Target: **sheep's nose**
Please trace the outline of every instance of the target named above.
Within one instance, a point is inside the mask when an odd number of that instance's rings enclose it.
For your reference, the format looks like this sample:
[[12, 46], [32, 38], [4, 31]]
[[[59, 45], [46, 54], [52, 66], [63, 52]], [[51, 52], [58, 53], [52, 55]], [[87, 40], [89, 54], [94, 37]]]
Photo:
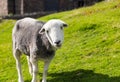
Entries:
[[59, 45], [61, 41], [60, 40], [56, 42], [54, 43], [58, 45]]

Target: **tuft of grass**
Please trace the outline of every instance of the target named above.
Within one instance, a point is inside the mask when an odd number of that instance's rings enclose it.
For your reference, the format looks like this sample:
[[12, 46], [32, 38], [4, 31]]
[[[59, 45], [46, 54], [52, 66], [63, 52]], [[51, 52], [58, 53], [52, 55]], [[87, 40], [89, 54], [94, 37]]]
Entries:
[[[56, 55], [51, 64], [49, 69], [49, 73], [47, 78], [49, 82], [120, 82], [120, 30], [120, 0], [111, 0], [110, 2], [106, 2], [104, 1], [96, 4], [92, 6], [88, 7], [81, 8], [70, 11], [63, 12], [50, 15], [39, 18], [37, 19], [40, 20], [47, 21], [51, 19], [61, 19], [68, 23], [69, 27], [65, 29], [65, 40], [63, 45], [61, 49], [59, 49], [56, 53]], [[12, 20], [5, 20], [0, 23], [0, 82], [17, 82], [17, 72], [15, 67], [15, 61], [12, 55], [12, 45], [11, 36], [12, 28], [16, 21]], [[28, 72], [27, 62], [25, 56], [22, 56], [22, 60], [21, 61], [22, 65], [22, 69], [25, 82], [30, 82], [31, 78], [30, 74]], [[39, 71], [38, 79], [42, 79], [43, 64], [41, 61], [39, 64]]]

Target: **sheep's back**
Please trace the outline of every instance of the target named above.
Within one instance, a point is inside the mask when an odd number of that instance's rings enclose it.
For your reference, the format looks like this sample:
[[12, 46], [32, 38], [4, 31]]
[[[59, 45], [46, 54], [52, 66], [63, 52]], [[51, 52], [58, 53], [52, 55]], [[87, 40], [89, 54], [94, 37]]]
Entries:
[[16, 48], [17, 48], [22, 52], [27, 55], [31, 54], [30, 53], [30, 44], [34, 42], [32, 41], [36, 41], [32, 39], [36, 39], [37, 36], [39, 31], [42, 27], [44, 23], [42, 22], [37, 21], [34, 19], [29, 18], [25, 18], [25, 19], [18, 20], [15, 25], [13, 29], [13, 43], [15, 43]]

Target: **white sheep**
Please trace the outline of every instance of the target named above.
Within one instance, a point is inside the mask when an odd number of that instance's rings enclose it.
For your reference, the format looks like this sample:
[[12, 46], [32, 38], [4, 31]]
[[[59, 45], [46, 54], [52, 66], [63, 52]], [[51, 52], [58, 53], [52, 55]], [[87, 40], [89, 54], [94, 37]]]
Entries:
[[63, 42], [64, 37], [63, 28], [63, 27], [67, 27], [67, 24], [64, 22], [58, 19], [54, 19], [50, 20], [49, 21], [45, 23], [40, 21], [38, 21], [32, 18], [23, 18], [25, 19], [18, 20], [15, 25], [13, 29], [12, 35], [13, 45], [13, 54], [16, 61], [16, 65], [18, 73], [18, 81], [20, 82], [24, 82], [22, 75], [20, 59], [20, 55], [21, 56], [23, 52], [23, 54], [27, 55], [28, 63], [29, 67], [29, 71], [32, 76], [32, 81], [30, 82], [37, 82], [36, 75], [37, 77], [38, 69], [38, 60], [40, 60], [44, 61], [45, 64], [44, 65], [43, 77], [42, 82], [46, 82], [47, 71], [50, 63], [53, 58], [55, 54], [55, 51], [59, 48], [60, 48]]

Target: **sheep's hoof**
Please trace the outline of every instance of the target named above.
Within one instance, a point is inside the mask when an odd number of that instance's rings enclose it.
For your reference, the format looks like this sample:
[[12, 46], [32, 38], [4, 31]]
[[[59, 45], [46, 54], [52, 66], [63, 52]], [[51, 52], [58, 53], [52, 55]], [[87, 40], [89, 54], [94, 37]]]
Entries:
[[18, 82], [24, 82], [23, 79], [19, 79]]
[[42, 82], [46, 82], [46, 80], [42, 80]]
[[31, 82], [38, 82], [36, 80], [32, 80]]

